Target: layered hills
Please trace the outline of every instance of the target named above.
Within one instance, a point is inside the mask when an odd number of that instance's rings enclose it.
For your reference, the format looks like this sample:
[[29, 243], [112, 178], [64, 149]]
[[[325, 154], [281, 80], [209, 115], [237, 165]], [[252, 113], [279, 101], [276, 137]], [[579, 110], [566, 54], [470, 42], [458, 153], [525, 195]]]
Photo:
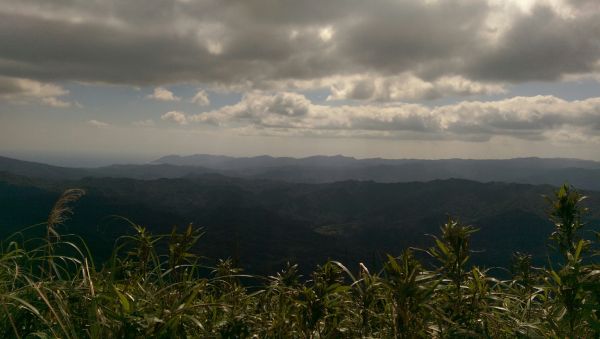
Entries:
[[[540, 265], [547, 259], [547, 239], [553, 227], [547, 219], [544, 195], [551, 194], [555, 187], [511, 182], [484, 182], [455, 178], [437, 178], [430, 181], [394, 182], [379, 182], [372, 180], [350, 180], [320, 183], [304, 183], [298, 180], [267, 179], [255, 174], [232, 176], [237, 166], [204, 162], [200, 164], [172, 164], [122, 165], [91, 169], [66, 168], [2, 159], [0, 179], [0, 223], [4, 235], [35, 223], [44, 221], [55, 200], [65, 188], [84, 188], [88, 193], [75, 207], [73, 218], [64, 226], [66, 231], [82, 234], [96, 253], [105, 253], [119, 236], [132, 231], [130, 224], [119, 216], [146, 226], [154, 233], [168, 233], [173, 226], [184, 227], [190, 222], [206, 231], [196, 250], [210, 258], [231, 257], [250, 272], [267, 273], [278, 269], [288, 261], [297, 262], [307, 270], [329, 258], [351, 263], [362, 261], [376, 263], [386, 253], [396, 254], [408, 246], [427, 247], [432, 243], [429, 234], [435, 234], [450, 215], [481, 229], [473, 238], [473, 249], [484, 251], [474, 256], [474, 262], [488, 266], [507, 266], [511, 254], [516, 251], [531, 253]], [[516, 159], [507, 163], [498, 160], [496, 169], [536, 166], [555, 171], [569, 171], [569, 166], [578, 165], [581, 171], [596, 171], [594, 162], [576, 161], [564, 165], [557, 159]], [[600, 195], [586, 187], [587, 204], [596, 207], [600, 204]], [[350, 165], [333, 167], [351, 169], [370, 168], [359, 160], [344, 158]], [[586, 216], [592, 228], [597, 227], [600, 215], [593, 214]], [[424, 160], [405, 164], [380, 166], [424, 166]], [[469, 161], [455, 160], [452, 168], [463, 168]], [[491, 168], [493, 162], [471, 161], [484, 168]], [[313, 165], [328, 170], [333, 166]], [[327, 162], [338, 162], [329, 158], [321, 158]], [[482, 175], [472, 167], [471, 173]]]

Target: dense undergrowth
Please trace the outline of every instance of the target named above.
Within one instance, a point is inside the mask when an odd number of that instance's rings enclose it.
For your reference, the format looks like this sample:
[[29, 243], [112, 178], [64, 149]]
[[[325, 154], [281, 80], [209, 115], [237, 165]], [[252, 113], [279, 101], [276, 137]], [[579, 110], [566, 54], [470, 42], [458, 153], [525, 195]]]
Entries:
[[[69, 190], [58, 200], [47, 222], [34, 227], [43, 227], [46, 235], [40, 239], [24, 239], [18, 234], [2, 241], [0, 252], [0, 337], [113, 338], [159, 337], [226, 338], [385, 338], [454, 337], [493, 338], [512, 337], [598, 338], [600, 334], [600, 266], [597, 260], [598, 234], [587, 238], [582, 219], [585, 209], [580, 202], [585, 198], [569, 186], [564, 186], [549, 198], [549, 216], [556, 226], [549, 242], [560, 260], [548, 262], [545, 267], [532, 267], [530, 255], [514, 254], [510, 279], [498, 279], [483, 268], [471, 266], [469, 260], [474, 253], [469, 249], [470, 237], [476, 230], [452, 218], [445, 224], [428, 249], [407, 249], [398, 257], [389, 256], [380, 272], [372, 272], [361, 263], [358, 268], [347, 268], [342, 263], [331, 261], [317, 267], [310, 276], [300, 277], [296, 266], [289, 265], [271, 277], [245, 275], [228, 260], [219, 261], [213, 268], [205, 266], [206, 261], [190, 251], [201, 236], [201, 231], [191, 227], [165, 235], [151, 235], [144, 227], [133, 224], [135, 235], [121, 237], [116, 243], [111, 259], [101, 267], [94, 267], [84, 243], [74, 236], [60, 235], [57, 230], [71, 212], [69, 205], [84, 193], [79, 190]], [[416, 258], [424, 253], [437, 263], [431, 267]]]

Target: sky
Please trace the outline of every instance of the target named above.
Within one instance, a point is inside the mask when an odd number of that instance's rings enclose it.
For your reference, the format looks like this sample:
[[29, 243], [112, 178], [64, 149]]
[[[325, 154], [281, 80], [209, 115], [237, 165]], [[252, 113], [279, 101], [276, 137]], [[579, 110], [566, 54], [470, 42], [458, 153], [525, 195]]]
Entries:
[[0, 155], [65, 164], [95, 165], [116, 162], [145, 162], [167, 154], [196, 154], [300, 156], [342, 154], [355, 157], [416, 158], [467, 158], [564, 157], [600, 160], [600, 1], [594, 0], [133, 0], [0, 0]]

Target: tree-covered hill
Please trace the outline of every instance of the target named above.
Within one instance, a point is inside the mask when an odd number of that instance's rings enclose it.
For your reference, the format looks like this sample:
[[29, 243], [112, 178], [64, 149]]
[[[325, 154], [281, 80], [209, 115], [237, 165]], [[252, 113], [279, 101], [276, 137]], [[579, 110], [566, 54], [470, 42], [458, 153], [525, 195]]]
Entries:
[[[243, 268], [258, 273], [268, 273], [290, 260], [300, 264], [301, 269], [307, 269], [329, 258], [351, 263], [362, 261], [376, 262], [387, 253], [396, 253], [410, 246], [423, 246], [431, 240], [426, 234], [434, 234], [449, 216], [454, 216], [481, 229], [473, 238], [473, 248], [483, 250], [474, 262], [491, 266], [506, 266], [512, 251], [526, 251], [534, 254], [534, 263], [543, 263], [547, 257], [547, 235], [553, 227], [546, 217], [542, 195], [552, 193], [552, 187], [498, 183], [480, 183], [462, 180], [441, 180], [424, 183], [384, 183], [349, 181], [327, 184], [297, 184], [263, 180], [251, 180], [210, 175], [191, 178], [144, 180], [117, 178], [89, 178], [72, 181], [40, 181], [6, 175], [0, 185], [0, 219], [4, 235], [24, 225], [43, 221], [54, 200], [65, 189], [77, 186], [89, 192], [78, 204], [77, 213], [67, 227], [70, 232], [82, 234], [102, 258], [107, 256], [115, 238], [130, 230], [125, 223], [109, 216], [124, 216], [158, 233], [168, 232], [172, 226], [191, 223], [206, 230], [205, 242], [197, 249], [211, 257], [233, 257]], [[588, 205], [598, 204], [598, 195], [589, 191]], [[600, 220], [598, 211], [586, 217], [592, 220]]]

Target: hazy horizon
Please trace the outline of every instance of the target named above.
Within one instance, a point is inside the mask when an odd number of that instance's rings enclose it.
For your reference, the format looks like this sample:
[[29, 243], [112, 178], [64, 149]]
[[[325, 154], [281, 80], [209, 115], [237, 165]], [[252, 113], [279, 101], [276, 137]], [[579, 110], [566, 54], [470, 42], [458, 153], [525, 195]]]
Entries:
[[381, 157], [375, 156], [371, 157], [367, 156], [363, 157], [344, 154], [309, 154], [296, 156], [259, 153], [246, 155], [242, 155], [215, 153], [201, 153], [179, 154], [175, 153], [150, 155], [129, 155], [107, 154], [88, 154], [66, 153], [38, 152], [0, 152], [0, 157], [5, 157], [19, 160], [46, 164], [55, 166], [91, 168], [114, 165], [130, 164], [137, 165], [148, 164], [163, 157], [170, 156], [179, 156], [184, 157], [198, 155], [223, 156], [235, 158], [249, 158], [265, 156], [269, 156], [275, 158], [291, 158], [298, 159], [314, 157], [330, 157], [339, 156], [357, 159], [358, 160], [377, 159], [392, 160], [453, 160], [457, 159], [464, 160], [509, 160], [529, 158], [550, 159], [564, 159], [577, 160], [598, 161], [594, 159], [589, 159], [569, 157], [552, 157], [522, 156], [501, 158], [479, 157], [481, 158], [471, 157], [440, 157], [436, 158], [416, 157]]

